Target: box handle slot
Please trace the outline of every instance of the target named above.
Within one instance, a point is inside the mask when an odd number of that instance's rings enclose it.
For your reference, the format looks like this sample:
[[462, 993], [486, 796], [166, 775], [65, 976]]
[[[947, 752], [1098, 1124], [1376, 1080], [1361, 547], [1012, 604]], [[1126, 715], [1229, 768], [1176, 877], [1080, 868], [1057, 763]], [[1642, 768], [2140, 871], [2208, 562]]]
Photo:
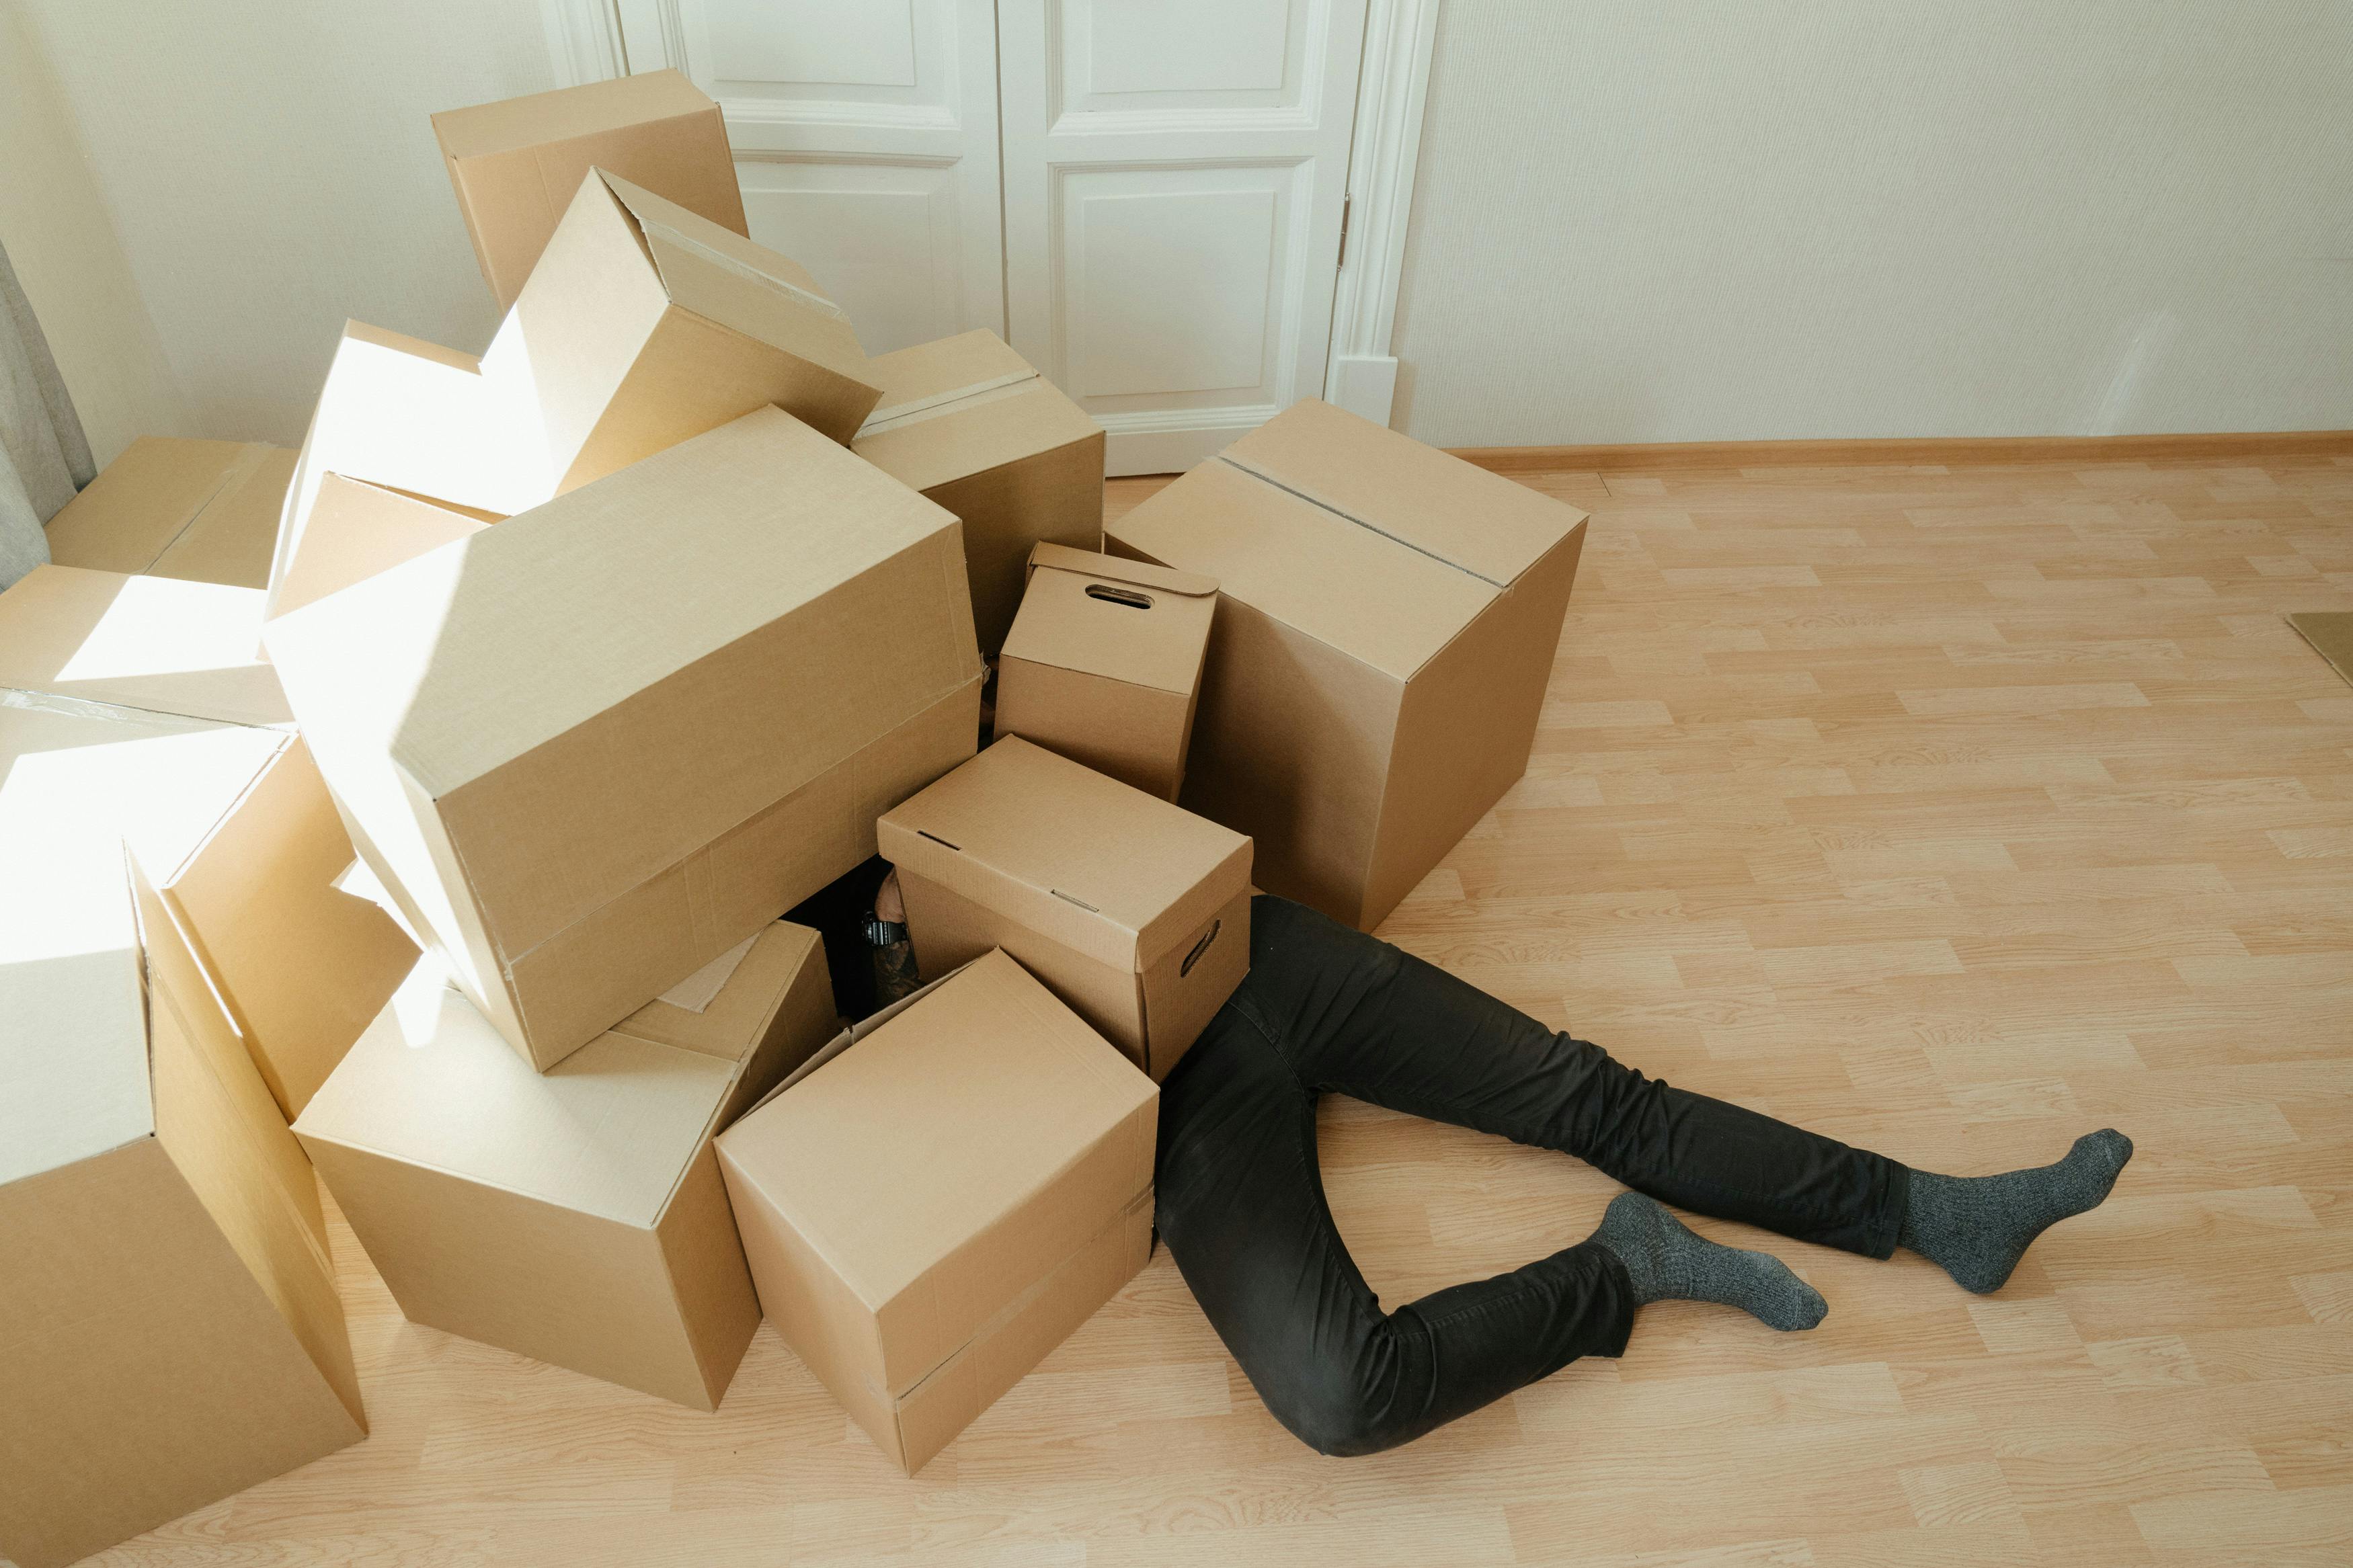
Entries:
[[917, 829], [918, 836], [930, 840], [957, 853], [961, 853], [961, 847], [925, 830]]
[[1098, 907], [1072, 896], [1059, 889], [1050, 889], [1053, 896], [1073, 904], [1091, 912], [1098, 913], [1102, 912]]
[[1180, 964], [1180, 978], [1187, 976], [1216, 939], [1221, 929], [1222, 918], [1213, 921], [1211, 927], [1195, 945]]
[[1126, 607], [1141, 609], [1148, 609], [1154, 606], [1154, 601], [1149, 595], [1134, 590], [1095, 583], [1086, 587], [1084, 593], [1089, 597]]

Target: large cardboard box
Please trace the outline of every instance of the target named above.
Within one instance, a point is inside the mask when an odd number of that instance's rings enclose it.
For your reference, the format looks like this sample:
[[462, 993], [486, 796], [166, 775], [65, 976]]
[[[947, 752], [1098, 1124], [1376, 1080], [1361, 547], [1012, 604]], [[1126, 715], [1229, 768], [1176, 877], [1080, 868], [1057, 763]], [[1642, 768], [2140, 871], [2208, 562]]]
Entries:
[[425, 500], [480, 523], [520, 512], [756, 409], [775, 405], [845, 444], [880, 397], [847, 316], [792, 261], [615, 176], [594, 171], [583, 180], [542, 259], [489, 347], [479, 358], [353, 321], [338, 345], [286, 500], [271, 569], [272, 615], [285, 611], [285, 584], [308, 540], [322, 485], [330, 474]]
[[828, 1047], [818, 1065], [721, 1135], [719, 1152], [762, 1306], [786, 1342], [891, 1458], [913, 1475], [1134, 1275], [1148, 1257], [1157, 1089], [1002, 952], [991, 952]]
[[267, 586], [281, 504], [293, 472], [296, 452], [265, 444], [142, 437], [49, 521], [47, 531], [53, 563], [119, 573], [136, 573], [258, 588]]
[[1018, 735], [1164, 799], [1176, 800], [1184, 773], [1198, 689], [1213, 619], [1218, 584], [1212, 578], [1042, 542], [1032, 551], [1028, 588], [998, 661], [994, 733]]
[[0, 707], [0, 865], [6, 868], [6, 897], [0, 897], [0, 1553], [26, 1568], [61, 1565], [358, 1440], [365, 1422], [312, 1175], [146, 866], [202, 863], [220, 809], [282, 741], [274, 733], [123, 711], [110, 719], [14, 703]]
[[1372, 930], [1525, 772], [1585, 535], [1585, 513], [1313, 399], [1297, 405], [1155, 494], [1106, 530], [1111, 552], [1217, 577], [1220, 591], [1182, 803], [1256, 839], [1259, 884], [1363, 929]]
[[963, 521], [976, 628], [983, 653], [996, 654], [1018, 608], [1029, 552], [1040, 541], [1093, 551], [1101, 541], [1105, 434], [1084, 412], [992, 332], [981, 329], [869, 360], [866, 378], [881, 389], [880, 400], [851, 445], [855, 453], [944, 506]]
[[288, 696], [360, 851], [417, 928], [443, 948], [466, 994], [532, 1062], [544, 1069], [874, 852], [873, 818], [974, 752], [980, 677], [955, 519], [781, 412], [766, 408], [491, 528], [427, 552], [270, 622], [264, 636]]
[[305, 1111], [294, 1129], [403, 1311], [411, 1320], [703, 1410], [715, 1409], [760, 1320], [711, 1139], [834, 1034], [838, 1024], [820, 939], [812, 929], [776, 921], [752, 941], [715, 987], [651, 1003], [542, 1075], [520, 1059], [428, 960], [376, 1019]]
[[719, 107], [674, 69], [664, 69], [434, 114], [430, 120], [484, 278], [502, 310], [515, 300], [581, 182], [592, 167], [602, 167], [739, 235], [748, 233], [734, 165]]
[[1156, 1081], [1163, 1079], [1240, 981], [1250, 966], [1250, 839], [1016, 737], [1007, 737], [884, 816], [877, 825], [880, 851], [897, 867], [919, 972], [937, 976], [997, 946], [1003, 948]]
[[[0, 595], [0, 772], [16, 757], [55, 748], [70, 732], [124, 759], [105, 800], [128, 824], [153, 813], [157, 793], [174, 797], [174, 813], [200, 812], [206, 829], [180, 847], [150, 850], [147, 867], [267, 1085], [288, 1118], [295, 1115], [416, 959], [416, 948], [378, 906], [337, 889], [354, 854], [306, 745], [288, 731], [289, 710], [270, 667], [250, 661], [263, 599], [259, 590], [45, 565]], [[248, 763], [224, 778], [185, 779], [139, 760], [163, 752], [127, 744], [168, 715], [256, 727], [217, 744], [242, 747]]]

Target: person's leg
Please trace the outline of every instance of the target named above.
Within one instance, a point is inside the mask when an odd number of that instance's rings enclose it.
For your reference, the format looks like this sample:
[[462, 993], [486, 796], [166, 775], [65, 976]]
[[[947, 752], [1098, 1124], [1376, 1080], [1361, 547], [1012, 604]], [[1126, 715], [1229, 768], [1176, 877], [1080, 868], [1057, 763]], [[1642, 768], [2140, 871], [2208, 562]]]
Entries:
[[1232, 1005], [1222, 1010], [1162, 1088], [1156, 1199], [1159, 1231], [1206, 1315], [1279, 1422], [1324, 1454], [1366, 1454], [1402, 1443], [1546, 1375], [1581, 1355], [1621, 1353], [1638, 1305], [1665, 1298], [1715, 1300], [1743, 1306], [1783, 1328], [1809, 1327], [1821, 1316], [1821, 1300], [1775, 1259], [1712, 1245], [1689, 1233], [1655, 1204], [1630, 1194], [1619, 1199], [1594, 1237], [1501, 1277], [1447, 1289], [1385, 1314], [1350, 1258], [1327, 1209], [1316, 1161], [1314, 1097], [1258, 1025]]
[[1554, 1031], [1475, 987], [1393, 946], [1292, 902], [1262, 895], [1252, 906], [1252, 969], [1232, 1004], [1259, 1019], [1308, 1086], [1577, 1155], [1637, 1191], [1676, 1206], [1882, 1258], [1897, 1246], [1910, 1173], [1897, 1163], [1708, 1097], [1677, 1089], [1614, 1061], [1598, 1046]]

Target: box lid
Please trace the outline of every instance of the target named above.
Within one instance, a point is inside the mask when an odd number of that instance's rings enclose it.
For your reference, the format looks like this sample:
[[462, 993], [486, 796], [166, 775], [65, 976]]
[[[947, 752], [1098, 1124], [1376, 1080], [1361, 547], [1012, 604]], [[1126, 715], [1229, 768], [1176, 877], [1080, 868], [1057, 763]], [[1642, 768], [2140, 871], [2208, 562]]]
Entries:
[[[936, 985], [897, 1016], [743, 1118], [721, 1141], [731, 1168], [808, 1242], [865, 1306], [880, 1313], [977, 1247], [994, 1247], [1017, 1276], [1023, 1262], [1038, 1266], [997, 1291], [941, 1300], [940, 1312], [966, 1320], [929, 1336], [941, 1353], [892, 1379], [889, 1393], [902, 1392], [1132, 1199], [1150, 1179], [1157, 1088], [1002, 952], [995, 950]], [[1109, 1146], [1118, 1158], [1088, 1166], [1096, 1188], [1033, 1215], [1036, 1199]]]
[[879, 819], [880, 853], [911, 873], [928, 878], [1108, 964], [1145, 969], [1249, 885], [1252, 841], [1235, 832], [1015, 736], [1008, 736]]
[[1101, 426], [992, 332], [976, 330], [871, 359], [864, 379], [881, 389], [880, 401], [857, 434], [852, 449], [916, 489], [925, 489], [1101, 436]]
[[6, 896], [0, 896], [0, 1184], [106, 1152], [153, 1130], [141, 950], [125, 857], [126, 844], [160, 881], [187, 863], [286, 740], [278, 733], [11, 692], [0, 694], [0, 861], [5, 871]]
[[1107, 526], [1106, 534], [1153, 561], [1213, 574], [1224, 592], [1402, 681], [1409, 679], [1531, 564], [1584, 523], [1584, 513], [1357, 417], [1311, 399], [1295, 406]]
[[807, 928], [776, 921], [766, 929], [702, 1014], [654, 1003], [543, 1072], [533, 1069], [448, 982], [437, 960], [424, 959], [307, 1105], [295, 1125], [301, 1137], [366, 1152], [633, 1226], [652, 1227], [719, 1117], [786, 988], [807, 962], [818, 937]]
[[266, 589], [285, 496], [289, 490], [299, 454], [294, 448], [263, 447], [252, 466], [231, 477], [174, 542], [147, 568], [152, 574]]
[[322, 476], [300, 538], [290, 544], [288, 562], [268, 608], [270, 616], [282, 615], [443, 544], [476, 532], [493, 521], [489, 516], [332, 473]]
[[141, 572], [152, 566], [213, 501], [240, 485], [277, 450], [267, 444], [141, 437], [49, 521], [46, 528], [52, 563], [107, 571]]
[[[433, 550], [269, 623], [267, 643], [308, 728], [329, 727], [386, 743], [418, 786], [437, 799], [615, 707], [714, 651], [823, 596], [869, 568], [954, 525], [953, 517], [779, 411], [765, 407], [480, 532]], [[783, 738], [807, 757], [786, 785], [801, 782], [889, 728], [896, 717], [847, 710], [814, 693], [806, 731]], [[649, 518], [660, 518], [659, 550], [648, 542]], [[303, 689], [328, 699], [305, 706]]]
[[430, 120], [444, 156], [459, 159], [493, 155], [550, 142], [570, 140], [666, 118], [715, 110], [717, 106], [677, 69], [666, 68], [431, 114]]
[[1031, 550], [1026, 592], [1003, 649], [1003, 657], [1089, 673], [1177, 694], [1190, 694], [1198, 684], [1219, 586], [1214, 578], [1043, 542]]
[[590, 175], [602, 181], [627, 215], [670, 299], [679, 306], [760, 342], [781, 348], [849, 379], [869, 384], [868, 361], [845, 310], [826, 296], [811, 274], [790, 258], [606, 170]]
[[0, 594], [0, 686], [247, 725], [289, 724], [292, 717], [274, 669], [256, 658], [264, 598], [262, 591], [210, 583], [44, 565]]

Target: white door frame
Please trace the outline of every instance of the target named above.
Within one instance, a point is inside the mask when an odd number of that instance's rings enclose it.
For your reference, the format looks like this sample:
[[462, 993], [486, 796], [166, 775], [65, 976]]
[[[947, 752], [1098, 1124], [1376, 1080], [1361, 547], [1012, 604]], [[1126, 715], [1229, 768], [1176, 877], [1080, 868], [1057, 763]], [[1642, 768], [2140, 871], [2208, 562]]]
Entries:
[[[1440, 0], [1369, 0], [1346, 188], [1347, 216], [1335, 298], [1324, 398], [1381, 424], [1390, 419], [1398, 364], [1390, 351]], [[555, 82], [566, 86], [683, 63], [673, 8], [655, 0], [540, 0]]]

